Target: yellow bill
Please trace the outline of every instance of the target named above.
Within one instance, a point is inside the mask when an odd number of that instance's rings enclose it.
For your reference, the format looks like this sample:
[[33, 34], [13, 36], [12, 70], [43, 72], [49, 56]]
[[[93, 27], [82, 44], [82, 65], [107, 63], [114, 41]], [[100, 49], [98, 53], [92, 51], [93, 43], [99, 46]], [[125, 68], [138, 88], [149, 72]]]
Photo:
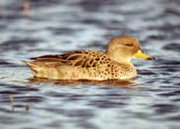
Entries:
[[154, 60], [155, 58], [144, 53], [140, 50], [138, 50], [138, 52], [134, 54], [134, 55], [135, 58], [139, 58], [147, 60]]

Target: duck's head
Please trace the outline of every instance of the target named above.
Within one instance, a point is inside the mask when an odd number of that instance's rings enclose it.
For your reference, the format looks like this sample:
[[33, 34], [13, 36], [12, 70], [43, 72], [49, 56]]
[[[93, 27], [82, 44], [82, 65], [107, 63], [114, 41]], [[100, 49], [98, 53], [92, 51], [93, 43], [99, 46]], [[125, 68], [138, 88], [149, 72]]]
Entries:
[[152, 60], [156, 58], [150, 56], [146, 54], [141, 51], [140, 46], [139, 40], [135, 39], [131, 36], [125, 35], [121, 35], [123, 36], [117, 36], [111, 39], [108, 45], [106, 50], [106, 54], [112, 59], [118, 62], [130, 62], [133, 57], [136, 58], [140, 58], [148, 60]]

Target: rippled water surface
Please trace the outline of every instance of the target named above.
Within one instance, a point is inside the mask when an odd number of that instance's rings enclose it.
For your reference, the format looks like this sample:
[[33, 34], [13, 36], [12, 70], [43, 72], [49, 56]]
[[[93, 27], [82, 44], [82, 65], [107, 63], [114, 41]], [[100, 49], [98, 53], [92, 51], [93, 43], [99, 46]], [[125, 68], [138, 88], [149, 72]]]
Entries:
[[[130, 129], [152, 129], [156, 128], [163, 129], [180, 129], [180, 124], [180, 48], [180, 0], [45, 0], [30, 0], [30, 12], [23, 10], [25, 1], [21, 0], [2, 0], [0, 3], [0, 128], [5, 129], [81, 129], [115, 129], [119, 128]], [[152, 61], [132, 60], [138, 69], [139, 76], [133, 83], [117, 83], [112, 82], [96, 83], [70, 82], [66, 83], [35, 81], [37, 82], [27, 80], [33, 76], [29, 70], [21, 61], [30, 57], [48, 54], [62, 53], [66, 51], [81, 49], [104, 49], [108, 41], [113, 35], [128, 34], [140, 39], [142, 47], [149, 54], [155, 56], [158, 60]]]

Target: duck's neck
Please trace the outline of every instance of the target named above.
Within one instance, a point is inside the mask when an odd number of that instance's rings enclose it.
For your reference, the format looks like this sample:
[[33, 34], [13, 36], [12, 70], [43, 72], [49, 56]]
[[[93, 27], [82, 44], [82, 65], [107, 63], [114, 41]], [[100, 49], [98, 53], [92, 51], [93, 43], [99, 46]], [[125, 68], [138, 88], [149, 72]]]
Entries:
[[106, 51], [106, 55], [113, 60], [120, 63], [128, 63], [129, 64], [131, 62], [131, 58], [127, 55], [117, 52], [110, 52]]

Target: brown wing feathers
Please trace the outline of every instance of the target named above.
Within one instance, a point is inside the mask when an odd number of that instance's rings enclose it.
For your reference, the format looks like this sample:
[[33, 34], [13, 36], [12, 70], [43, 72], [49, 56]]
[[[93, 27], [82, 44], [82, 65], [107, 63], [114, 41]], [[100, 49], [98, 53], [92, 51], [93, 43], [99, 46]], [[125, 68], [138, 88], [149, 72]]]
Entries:
[[30, 58], [36, 62], [50, 62], [48, 63], [53, 62], [51, 63], [56, 62], [59, 64], [63, 64], [75, 66], [88, 67], [96, 67], [97, 64], [95, 60], [94, 62], [94, 59], [89, 57], [88, 55], [87, 57], [88, 53], [87, 51], [74, 51], [76, 52], [71, 52], [60, 55], [48, 55], [32, 58]]

